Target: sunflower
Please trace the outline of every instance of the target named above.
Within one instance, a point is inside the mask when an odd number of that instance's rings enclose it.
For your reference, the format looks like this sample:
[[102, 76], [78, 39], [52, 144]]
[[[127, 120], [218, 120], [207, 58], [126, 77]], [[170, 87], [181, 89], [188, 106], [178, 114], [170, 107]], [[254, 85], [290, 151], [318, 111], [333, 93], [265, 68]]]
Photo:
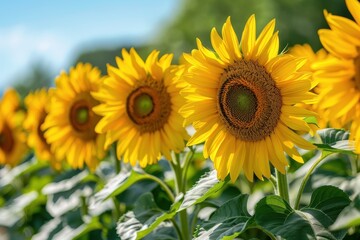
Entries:
[[105, 155], [104, 145], [105, 139], [105, 135], [95, 133], [95, 127], [101, 117], [93, 112], [92, 108], [100, 103], [91, 96], [91, 91], [97, 91], [101, 83], [100, 71], [95, 67], [93, 67], [89, 64], [78, 63], [75, 68], [71, 68], [69, 74], [63, 72], [56, 78], [56, 88], [51, 90], [51, 100], [49, 112], [41, 128], [47, 143], [51, 144], [51, 149], [55, 154], [57, 159], [66, 159], [70, 166], [74, 168], [83, 168], [84, 163], [88, 166], [91, 171], [95, 170], [99, 162]]
[[[312, 72], [312, 79], [311, 77], [312, 85], [312, 91], [318, 94], [322, 84], [327, 84], [322, 82], [319, 83], [317, 78], [315, 77], [317, 73], [314, 68], [313, 65], [320, 61], [323, 61], [327, 59], [331, 59], [333, 56], [329, 55], [323, 48], [315, 52], [309, 44], [302, 44], [304, 45], [297, 44], [290, 49], [289, 53], [297, 57], [302, 57], [307, 59], [306, 63], [300, 70]], [[314, 135], [315, 131], [321, 128], [325, 128], [329, 126], [336, 127], [341, 127], [340, 123], [329, 117], [329, 111], [320, 108], [318, 103], [312, 104], [305, 104], [301, 103], [300, 106], [307, 109], [317, 113], [317, 124], [319, 127], [313, 124], [309, 125], [311, 129], [311, 134]]]
[[155, 163], [164, 155], [167, 159], [171, 158], [170, 151], [180, 152], [185, 146], [184, 140], [189, 139], [186, 131], [182, 126], [183, 120], [178, 111], [184, 100], [179, 94], [181, 83], [179, 79], [184, 67], [171, 66], [172, 54], [165, 54], [159, 59], [159, 51], [154, 50], [150, 53], [145, 62], [140, 58], [136, 51], [132, 48], [129, 52], [124, 49], [122, 51], [123, 59], [116, 57], [117, 67], [108, 65], [108, 74], [99, 92], [92, 95], [102, 103], [93, 109], [96, 113], [103, 116], [96, 127], [96, 131], [100, 133], [106, 133], [106, 147], [117, 140], [117, 155], [120, 160], [121, 156], [125, 162], [129, 162], [134, 166], [138, 161], [141, 167]]
[[28, 136], [27, 140], [28, 146], [34, 149], [37, 159], [50, 162], [50, 163], [55, 169], [60, 170], [61, 168], [61, 161], [55, 158], [55, 155], [51, 152], [50, 145], [46, 141], [44, 136], [44, 132], [41, 130], [41, 126], [44, 122], [49, 110], [49, 106], [50, 96], [46, 89], [41, 89], [29, 94], [25, 99], [25, 104], [27, 108], [27, 116], [24, 122], [24, 128], [28, 131]]
[[14, 89], [8, 89], [4, 94], [2, 99], [0, 102], [0, 164], [6, 164], [13, 167], [19, 163], [24, 156], [27, 151], [26, 141], [26, 137], [21, 126], [21, 124], [24, 118], [24, 112], [20, 108], [20, 101], [19, 97], [17, 93]]
[[190, 85], [181, 92], [188, 101], [180, 111], [186, 120], [185, 124], [192, 123], [196, 131], [189, 141], [188, 145], [204, 143], [203, 156], [212, 159], [218, 174], [218, 178], [223, 179], [230, 173], [231, 180], [235, 181], [242, 170], [249, 181], [253, 181], [254, 172], [258, 179], [269, 178], [271, 174], [269, 161], [283, 174], [288, 163], [284, 155], [284, 151], [298, 162], [304, 162], [294, 145], [308, 150], [315, 148], [292, 130], [308, 132], [310, 128], [302, 118], [308, 116], [313, 116], [313, 113], [294, 105], [301, 102], [308, 103], [313, 102], [316, 95], [310, 92], [311, 87], [310, 74], [299, 70], [307, 61], [288, 54], [278, 55], [279, 45], [278, 32], [274, 33], [275, 19], [268, 23], [256, 39], [256, 29], [255, 18], [253, 14], [248, 20], [243, 31], [240, 48], [238, 39], [228, 18], [222, 29], [222, 38], [214, 28], [211, 32], [211, 43], [214, 49], [215, 53], [204, 47], [199, 39], [197, 39], [197, 48], [190, 54], [183, 55], [188, 65], [188, 70], [183, 76]]
[[333, 57], [313, 64], [316, 74], [314, 75], [321, 84], [319, 90], [319, 106], [329, 112], [329, 116], [335, 121], [339, 121], [342, 126], [350, 126], [350, 138], [356, 140], [356, 152], [360, 153], [360, 89], [360, 3], [356, 0], [345, 0], [346, 4], [355, 21], [340, 16], [336, 16], [324, 11], [325, 18], [331, 29], [320, 29], [318, 33], [323, 46], [328, 52]]

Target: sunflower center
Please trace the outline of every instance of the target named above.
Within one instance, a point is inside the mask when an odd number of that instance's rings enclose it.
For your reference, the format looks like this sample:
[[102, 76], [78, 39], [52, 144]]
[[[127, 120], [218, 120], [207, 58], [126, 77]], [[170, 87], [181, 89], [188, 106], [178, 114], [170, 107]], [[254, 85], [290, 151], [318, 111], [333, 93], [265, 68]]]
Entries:
[[256, 112], [257, 106], [257, 101], [256, 97], [252, 91], [248, 88], [240, 85], [237, 85], [236, 82], [228, 82], [224, 88], [224, 98], [225, 102], [224, 103], [227, 107], [224, 111], [229, 111], [227, 114], [235, 119], [239, 119], [245, 122], [250, 122], [254, 117]]
[[227, 128], [235, 137], [245, 141], [258, 141], [263, 139], [270, 135], [274, 130], [280, 118], [282, 102], [281, 92], [276, 86], [274, 81], [271, 76], [264, 67], [253, 61], [240, 60], [226, 68], [221, 76], [220, 87], [218, 93], [218, 106], [220, 117]]
[[1, 132], [0, 133], [0, 149], [1, 149], [6, 153], [11, 153], [12, 149], [13, 150], [15, 143], [14, 137], [10, 128], [7, 123], [5, 123]]
[[45, 121], [45, 119], [47, 115], [45, 111], [43, 111], [38, 125], [37, 128], [37, 134], [39, 138], [48, 148], [49, 149], [50, 149], [50, 145], [47, 142], [44, 136], [44, 132], [41, 128], [41, 126]]
[[167, 92], [165, 87], [161, 82], [149, 79], [151, 80], [145, 81], [146, 85], [135, 88], [129, 95], [127, 99], [127, 112], [129, 117], [137, 127], [141, 133], [146, 132], [153, 132], [162, 128], [167, 121], [171, 111], [171, 105], [170, 96]]
[[90, 94], [86, 93], [79, 95], [77, 100], [72, 104], [70, 111], [69, 117], [70, 123], [76, 134], [81, 138], [87, 140], [96, 138], [95, 127], [100, 118], [100, 117], [93, 112], [92, 108], [98, 104], [98, 102], [92, 98]]
[[76, 119], [75, 117], [77, 124], [83, 125], [81, 124], [86, 124], [89, 120], [89, 111], [88, 107], [81, 107], [77, 109], [76, 114]]
[[145, 93], [144, 93], [137, 96], [136, 97], [134, 101], [134, 113], [140, 117], [144, 117], [148, 115], [152, 112], [154, 108], [154, 104], [152, 99], [151, 96]]
[[358, 47], [358, 55], [355, 59], [354, 61], [355, 69], [355, 74], [354, 78], [355, 82], [355, 85], [358, 90], [360, 90], [360, 47]]

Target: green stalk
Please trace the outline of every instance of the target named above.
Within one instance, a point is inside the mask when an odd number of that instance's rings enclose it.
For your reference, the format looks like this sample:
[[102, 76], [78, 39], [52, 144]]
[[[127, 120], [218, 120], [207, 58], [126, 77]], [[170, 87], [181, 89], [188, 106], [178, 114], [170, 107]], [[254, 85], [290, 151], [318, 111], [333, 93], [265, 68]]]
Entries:
[[287, 202], [289, 203], [289, 188], [287, 178], [287, 174], [285, 169], [285, 174], [283, 174], [276, 169], [277, 187], [277, 191], [279, 195], [280, 196]]
[[276, 176], [275, 178], [272, 174], [269, 179], [269, 180], [272, 184], [274, 189], [274, 194], [278, 194], [277, 195], [279, 194], [278, 191], [277, 185], [277, 181]]
[[195, 153], [195, 149], [191, 147], [190, 146], [190, 151], [186, 154], [184, 163], [182, 167], [182, 173], [183, 171], [182, 178], [182, 187], [183, 187], [182, 191], [186, 190], [184, 189], [186, 185], [187, 181], [187, 175], [188, 169], [190, 165], [190, 163]]
[[113, 146], [113, 152], [112, 150], [113, 154], [115, 163], [115, 168], [116, 174], [120, 173], [121, 169], [121, 164], [120, 160], [122, 160], [117, 158], [116, 149], [116, 144], [118, 143], [115, 143], [111, 146]]
[[[172, 153], [173, 158], [170, 164], [175, 174], [175, 178], [176, 194], [185, 193], [185, 187], [183, 184], [182, 178], [183, 174], [183, 168], [182, 168], [179, 154]], [[189, 234], [188, 218], [187, 213], [185, 208], [184, 210], [180, 211], [179, 214], [181, 225], [182, 232], [184, 240], [190, 239]]]
[[299, 209], [300, 201], [302, 194], [307, 183], [311, 175], [315, 169], [320, 163], [323, 159], [329, 155], [330, 154], [326, 153], [323, 152], [321, 156], [319, 158], [311, 167], [304, 177], [299, 188], [295, 202], [294, 207], [296, 210]]
[[152, 180], [159, 184], [165, 191], [172, 202], [176, 201], [175, 200], [175, 198], [172, 192], [168, 186], [160, 179], [154, 176], [149, 174], [145, 174], [145, 177], [150, 180]]
[[81, 212], [83, 216], [89, 215], [88, 214], [88, 208], [86, 200], [86, 197], [85, 196], [81, 196], [80, 198], [81, 202]]

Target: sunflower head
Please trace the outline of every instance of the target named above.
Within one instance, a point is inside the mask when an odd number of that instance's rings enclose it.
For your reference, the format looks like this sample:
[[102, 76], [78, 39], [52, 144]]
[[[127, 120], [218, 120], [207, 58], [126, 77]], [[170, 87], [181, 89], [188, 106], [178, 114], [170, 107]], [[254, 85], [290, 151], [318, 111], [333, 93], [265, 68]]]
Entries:
[[159, 52], [155, 50], [151, 52], [144, 62], [133, 48], [129, 51], [122, 49], [122, 58], [118, 57], [116, 59], [117, 66], [115, 67], [108, 65], [108, 74], [99, 92], [92, 95], [102, 103], [93, 110], [102, 117], [96, 127], [96, 131], [100, 133], [106, 133], [106, 147], [117, 140], [117, 154], [119, 159], [123, 158], [125, 162], [130, 162], [133, 166], [138, 162], [143, 167], [149, 164], [155, 163], [164, 155], [168, 160], [171, 156], [170, 151], [180, 152], [184, 147], [184, 140], [188, 139], [188, 135], [182, 125], [183, 119], [178, 112], [178, 110], [185, 100], [179, 94], [181, 85], [180, 78], [184, 68], [171, 65], [172, 55], [166, 54], [159, 58]]
[[50, 145], [46, 141], [44, 136], [44, 132], [41, 128], [49, 111], [49, 107], [50, 97], [49, 92], [43, 88], [30, 93], [26, 97], [24, 101], [27, 109], [27, 115], [23, 125], [28, 132], [27, 143], [30, 148], [33, 148], [36, 156], [38, 160], [48, 161], [54, 169], [59, 170], [61, 169], [62, 161], [56, 159], [55, 154], [51, 150]]
[[63, 72], [56, 78], [56, 88], [51, 90], [51, 101], [49, 111], [41, 128], [47, 143], [51, 145], [51, 149], [55, 154], [57, 159], [66, 159], [69, 164], [74, 168], [82, 168], [85, 163], [91, 170], [95, 170], [100, 160], [105, 155], [104, 144], [104, 135], [95, 132], [95, 127], [100, 117], [91, 109], [99, 103], [97, 100], [92, 97], [91, 92], [98, 91], [101, 81], [100, 71], [95, 67], [93, 67], [89, 64], [78, 63], [75, 68], [71, 68], [69, 73]]
[[328, 113], [329, 121], [337, 123], [341, 127], [351, 127], [350, 138], [355, 139], [356, 145], [356, 152], [360, 153], [360, 132], [359, 130], [360, 122], [359, 118], [360, 114], [360, 39], [360, 2], [356, 0], [345, 0], [348, 9], [354, 20], [339, 16], [334, 15], [324, 10], [325, 17], [330, 29], [320, 29], [318, 32], [320, 40], [323, 46], [329, 53], [329, 58], [320, 60], [313, 64], [315, 72], [314, 76], [319, 82], [319, 107]]
[[6, 164], [12, 167], [19, 163], [26, 153], [28, 149], [25, 142], [26, 138], [21, 125], [24, 118], [24, 111], [20, 109], [20, 99], [17, 93], [14, 89], [8, 89], [4, 94], [0, 102], [0, 164]]
[[295, 161], [303, 161], [295, 146], [310, 149], [315, 147], [296, 134], [293, 130], [309, 132], [310, 128], [302, 119], [306, 116], [312, 116], [313, 113], [294, 104], [314, 102], [315, 94], [308, 92], [311, 88], [310, 74], [300, 70], [307, 61], [288, 54], [278, 55], [279, 47], [278, 31], [274, 33], [275, 20], [270, 21], [256, 38], [256, 31], [255, 16], [251, 15], [243, 31], [240, 45], [229, 17], [222, 29], [221, 37], [214, 28], [211, 32], [211, 41], [214, 52], [204, 47], [198, 38], [197, 43], [198, 48], [183, 56], [187, 64], [187, 73], [183, 75], [189, 85], [181, 92], [188, 101], [179, 111], [186, 119], [186, 123], [192, 123], [197, 132], [189, 139], [188, 146], [204, 142], [204, 156], [212, 158], [220, 179], [224, 179], [229, 173], [232, 181], [236, 180], [242, 169], [247, 177], [252, 182], [254, 173], [258, 178], [271, 177], [269, 161], [280, 171], [284, 172], [288, 164], [283, 152], [289, 154]]

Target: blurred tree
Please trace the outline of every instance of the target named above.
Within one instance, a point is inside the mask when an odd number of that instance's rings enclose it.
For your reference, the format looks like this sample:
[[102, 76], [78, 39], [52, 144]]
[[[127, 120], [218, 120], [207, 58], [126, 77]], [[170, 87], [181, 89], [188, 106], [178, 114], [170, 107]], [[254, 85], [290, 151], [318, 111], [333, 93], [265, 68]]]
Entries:
[[29, 70], [26, 72], [17, 77], [14, 81], [13, 87], [17, 90], [22, 98], [23, 98], [31, 91], [42, 88], [47, 88], [53, 85], [53, 76], [52, 72], [43, 62], [39, 61], [38, 61], [34, 63], [33, 63]]
[[[279, 31], [280, 41], [280, 50], [298, 44], [309, 43], [316, 50], [321, 47], [317, 32], [321, 28], [328, 28], [323, 13], [323, 8], [334, 14], [350, 17], [344, 0], [260, 0], [255, 1], [243, 0], [209, 0], [205, 1], [197, 0], [184, 0], [180, 2], [179, 7], [172, 20], [168, 21], [165, 25], [159, 26], [159, 29], [147, 46], [134, 46], [144, 58], [152, 49], [157, 49], [164, 53], [175, 53], [175, 60], [184, 52], [189, 52], [196, 47], [196, 37], [200, 38], [205, 46], [210, 46], [210, 31], [214, 27], [220, 32], [223, 24], [228, 16], [230, 16], [235, 30], [240, 37], [246, 21], [252, 13], [256, 13], [257, 29], [262, 29], [271, 19], [276, 18], [276, 26]], [[115, 56], [120, 56], [122, 45], [112, 50], [93, 50], [83, 52], [75, 61], [89, 62], [101, 68], [103, 73], [106, 73], [105, 63], [115, 64]]]

